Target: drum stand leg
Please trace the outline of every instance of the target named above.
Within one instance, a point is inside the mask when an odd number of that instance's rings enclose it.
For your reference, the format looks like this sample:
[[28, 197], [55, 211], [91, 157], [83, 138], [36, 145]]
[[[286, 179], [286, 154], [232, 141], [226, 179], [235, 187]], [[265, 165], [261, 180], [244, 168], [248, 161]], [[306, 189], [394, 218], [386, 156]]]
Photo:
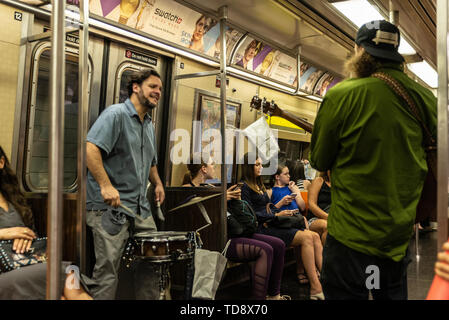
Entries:
[[186, 282], [184, 295], [186, 300], [191, 300], [192, 298], [192, 290], [194, 274], [194, 259], [192, 255], [192, 258], [188, 259], [187, 262], [186, 267], [187, 265], [186, 278]]
[[160, 276], [159, 283], [159, 287], [160, 293], [159, 300], [166, 300], [166, 288], [168, 279], [169, 263], [160, 263], [159, 266]]

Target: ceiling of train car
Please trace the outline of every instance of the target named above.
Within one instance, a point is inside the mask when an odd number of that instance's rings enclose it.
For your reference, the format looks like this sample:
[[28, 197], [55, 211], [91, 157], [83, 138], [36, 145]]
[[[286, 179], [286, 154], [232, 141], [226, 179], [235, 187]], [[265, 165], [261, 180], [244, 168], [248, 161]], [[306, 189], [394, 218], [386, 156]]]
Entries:
[[219, 8], [226, 4], [228, 11], [228, 22], [241, 30], [247, 31], [254, 36], [288, 50], [292, 53], [296, 52], [297, 48], [300, 44], [303, 58], [315, 65], [340, 75], [343, 75], [343, 63], [351, 49], [351, 44], [345, 39], [335, 38], [331, 31], [316, 23], [306, 14], [300, 4], [290, 0], [236, 0], [176, 0], [177, 2], [208, 12], [218, 12]]
[[[399, 11], [399, 25], [402, 30], [408, 34], [410, 42], [421, 56], [426, 60], [436, 69], [437, 62], [436, 45], [436, 0], [410, 0], [406, 1], [402, 0], [394, 0], [392, 1], [394, 9]], [[385, 14], [389, 9], [389, 0], [372, 0], [373, 3], [377, 5]]]
[[[391, 0], [393, 9], [399, 11], [399, 26], [401, 30], [407, 34], [407, 41], [411, 44], [421, 57], [427, 60], [435, 69], [437, 64], [436, 57], [436, 0]], [[351, 37], [351, 41], [355, 38], [356, 30], [355, 26], [350, 23], [343, 21], [329, 3], [344, 1], [346, 0], [297, 0], [306, 5], [318, 14], [326, 17], [335, 27]], [[390, 5], [390, 0], [367, 0], [372, 4], [376, 6], [385, 17], [389, 17]]]
[[[357, 28], [335, 10], [330, 3], [343, 0], [207, 0], [176, 0], [180, 2], [207, 11], [217, 12], [221, 6], [226, 5], [228, 9], [228, 18], [230, 22], [241, 29], [270, 42], [294, 51], [298, 45], [302, 45], [302, 56], [310, 62], [341, 75], [344, 61], [352, 49]], [[399, 25], [402, 31], [407, 33], [408, 42], [415, 48], [419, 55], [436, 68], [436, 0], [392, 0], [393, 8], [399, 11]], [[388, 16], [390, 5], [390, 0], [367, 0], [377, 6], [384, 16]]]

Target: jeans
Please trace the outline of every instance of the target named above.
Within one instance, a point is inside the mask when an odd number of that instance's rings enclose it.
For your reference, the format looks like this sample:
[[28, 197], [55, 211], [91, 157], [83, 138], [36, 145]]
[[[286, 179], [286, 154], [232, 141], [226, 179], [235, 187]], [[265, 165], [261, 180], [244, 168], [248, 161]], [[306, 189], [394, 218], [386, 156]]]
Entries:
[[[92, 228], [93, 234], [96, 260], [93, 272], [92, 278], [85, 281], [94, 299], [105, 300], [111, 300], [115, 299], [118, 282], [118, 274], [121, 260], [128, 239], [131, 235], [129, 230], [130, 222], [127, 220], [122, 226], [118, 234], [112, 235], [105, 231], [101, 223], [101, 217], [104, 211], [88, 211], [86, 221], [88, 226]], [[152, 266], [137, 260], [134, 270], [134, 285], [137, 299], [146, 299], [151, 300], [158, 299], [159, 295], [159, 276]], [[156, 231], [156, 227], [152, 216], [142, 221], [135, 220], [135, 233], [147, 231]]]

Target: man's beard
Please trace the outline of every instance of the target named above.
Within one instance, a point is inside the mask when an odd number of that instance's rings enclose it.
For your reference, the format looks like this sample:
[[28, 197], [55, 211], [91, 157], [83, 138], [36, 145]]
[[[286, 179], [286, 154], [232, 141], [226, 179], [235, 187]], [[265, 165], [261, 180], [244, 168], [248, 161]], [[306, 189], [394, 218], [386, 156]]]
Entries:
[[350, 57], [346, 60], [344, 67], [345, 73], [348, 78], [362, 78], [371, 76], [381, 65], [381, 63], [365, 51], [360, 51], [359, 53], [355, 53]]
[[156, 104], [155, 104], [151, 102], [146, 98], [144, 96], [141, 90], [138, 95], [138, 98], [141, 105], [146, 108], [150, 111], [156, 108]]

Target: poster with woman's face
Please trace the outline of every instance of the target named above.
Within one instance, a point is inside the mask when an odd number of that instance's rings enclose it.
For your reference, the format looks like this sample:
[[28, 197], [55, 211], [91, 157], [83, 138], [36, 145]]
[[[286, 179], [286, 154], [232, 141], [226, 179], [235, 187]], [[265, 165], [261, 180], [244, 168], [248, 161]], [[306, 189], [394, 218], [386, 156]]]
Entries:
[[274, 49], [268, 45], [252, 38], [248, 37], [241, 45], [235, 54], [233, 63], [243, 68], [273, 79], [289, 84], [293, 84], [296, 77], [296, 59]]
[[327, 91], [330, 84], [334, 79], [335, 77], [332, 75], [327, 73], [325, 74], [324, 74], [316, 84], [314, 90], [313, 94], [321, 96], [324, 96]]
[[[215, 57], [219, 57], [220, 53], [219, 39], [220, 31], [220, 24], [216, 20], [194, 11], [172, 0], [90, 0], [90, 12], [127, 26], [147, 33], [199, 52]], [[229, 32], [235, 39], [236, 33], [232, 34], [232, 28]]]
[[324, 71], [311, 67], [305, 72], [303, 78], [302, 76], [301, 81], [303, 84], [300, 88], [307, 92], [312, 93], [316, 83], [320, 78], [323, 75]]

